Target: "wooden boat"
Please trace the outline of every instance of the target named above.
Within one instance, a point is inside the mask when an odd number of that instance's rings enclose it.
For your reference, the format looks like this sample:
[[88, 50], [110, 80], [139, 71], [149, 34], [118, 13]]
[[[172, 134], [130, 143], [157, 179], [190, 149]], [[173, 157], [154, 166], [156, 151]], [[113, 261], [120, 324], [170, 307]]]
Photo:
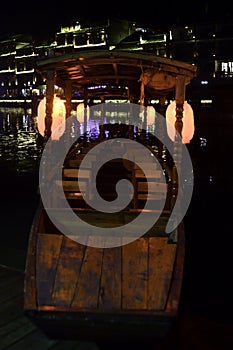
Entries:
[[[97, 139], [81, 135], [69, 150], [62, 166], [62, 179], [54, 179], [54, 168], [49, 169], [50, 178], [56, 189], [50, 197], [53, 210], [58, 215], [62, 224], [67, 228], [67, 207], [63, 208], [60, 204], [61, 187], [67, 202], [75, 215], [94, 226], [109, 231], [109, 235], [93, 234], [83, 234], [81, 226], [77, 225], [74, 233], [66, 232], [53, 222], [42, 200], [33, 220], [30, 236], [25, 273], [25, 288], [24, 311], [49, 337], [103, 340], [138, 339], [152, 339], [165, 337], [175, 322], [178, 314], [183, 272], [185, 245], [185, 234], [182, 220], [171, 234], [167, 234], [165, 229], [174, 206], [175, 189], [177, 180], [174, 170], [174, 164], [169, 162], [160, 143], [154, 144], [148, 141], [147, 133], [140, 132], [132, 123], [102, 123]], [[160, 102], [160, 111], [164, 110], [164, 96], [175, 89], [177, 104], [184, 101], [185, 86], [195, 75], [195, 67], [187, 64], [146, 54], [123, 52], [100, 51], [85, 52], [68, 55], [51, 57], [38, 63], [38, 67], [47, 79], [47, 102], [45, 124], [45, 139], [47, 143], [51, 132], [51, 100], [56, 75], [57, 83], [69, 88], [66, 97], [68, 114], [71, 108], [71, 89], [78, 89], [83, 96], [85, 103], [96, 96], [119, 97], [119, 90], [112, 88], [113, 83], [124, 87], [120, 93], [125, 95], [125, 88], [130, 89], [127, 96], [133, 96], [135, 101], [138, 97], [141, 105], [144, 100], [143, 90], [147, 87], [148, 97], [158, 97]], [[85, 199], [92, 194], [90, 176], [98, 156], [90, 157], [91, 151], [96, 146], [106, 141], [106, 133], [113, 144], [113, 158], [102, 167], [96, 184], [105, 200], [112, 201], [116, 199], [115, 184], [120, 178], [127, 178], [134, 185], [134, 195], [125, 208], [119, 212], [109, 213], [96, 210], [87, 204]], [[158, 219], [145, 234], [127, 237], [127, 233], [111, 236], [112, 228], [119, 227], [132, 223], [141, 213], [147, 200], [151, 201], [155, 204], [163, 201], [164, 205]], [[118, 157], [120, 148], [127, 146], [127, 140], [142, 144], [159, 163], [161, 168], [148, 172], [149, 176], [145, 180], [145, 174], [142, 170], [148, 160], [144, 158], [141, 165]], [[77, 177], [83, 159], [89, 155], [89, 159], [83, 172], [83, 176], [85, 196], [81, 190]], [[156, 184], [156, 191], [148, 196], [148, 182]], [[145, 211], [148, 218], [158, 214], [158, 209]], [[147, 73], [147, 80], [142, 78], [141, 71]], [[87, 84], [91, 84], [97, 89], [87, 89]], [[135, 232], [141, 229], [135, 224]]]

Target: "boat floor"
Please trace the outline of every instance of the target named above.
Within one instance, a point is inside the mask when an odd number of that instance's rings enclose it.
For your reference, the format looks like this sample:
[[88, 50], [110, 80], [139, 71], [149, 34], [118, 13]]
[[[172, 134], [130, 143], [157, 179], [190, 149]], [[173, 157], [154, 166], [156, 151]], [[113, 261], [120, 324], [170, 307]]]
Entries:
[[0, 265], [0, 270], [0, 334], [0, 350], [19, 350], [23, 349], [44, 350], [90, 350], [123, 349], [130, 349], [137, 346], [139, 349], [176, 350], [186, 349], [207, 350], [232, 349], [232, 335], [233, 328], [232, 323], [226, 324], [223, 322], [218, 322], [209, 318], [198, 316], [180, 314], [177, 321], [177, 325], [167, 337], [161, 341], [153, 341], [148, 348], [145, 341], [140, 343], [130, 339], [127, 342], [117, 343], [117, 339], [113, 339], [109, 342], [98, 343], [90, 341], [51, 339], [38, 328], [24, 313], [23, 305], [24, 301], [24, 272]]
[[[45, 328], [51, 336], [59, 336], [59, 331], [65, 323], [68, 338], [75, 336], [93, 338], [104, 337], [100, 330], [109, 328], [109, 335], [127, 336], [132, 332], [135, 336], [141, 334], [141, 326], [146, 323], [148, 336], [154, 336], [159, 338], [165, 336], [176, 316], [182, 277], [183, 251], [177, 254], [177, 243], [169, 243], [168, 237], [147, 236], [138, 238], [128, 243], [128, 237], [112, 237], [94, 236], [86, 237], [86, 244], [79, 243], [78, 238], [72, 239], [63, 234], [40, 232], [31, 237], [29, 248], [25, 289], [25, 312], [37, 322], [40, 327]], [[109, 249], [103, 246], [112, 239], [119, 244]], [[100, 246], [104, 248], [95, 248], [96, 245]]]
[[[25, 312], [35, 320], [50, 336], [59, 337], [62, 331], [62, 336], [94, 339], [110, 337], [144, 337], [161, 338], [165, 336], [176, 318], [182, 281], [184, 250], [184, 234], [183, 229], [179, 240], [173, 240], [166, 234], [165, 229], [169, 216], [169, 212], [159, 210], [161, 203], [164, 204], [166, 184], [156, 180], [164, 176], [162, 171], [153, 170], [150, 179], [154, 186], [154, 192], [148, 196], [155, 210], [143, 210], [145, 216], [143, 221], [134, 220], [142, 211], [137, 202], [144, 202], [144, 192], [148, 195], [147, 185], [144, 172], [136, 167], [129, 172], [121, 160], [117, 158], [109, 163], [102, 172], [97, 186], [101, 184], [101, 196], [112, 201], [115, 195], [112, 187], [118, 179], [129, 178], [136, 189], [134, 197], [125, 210], [112, 213], [92, 210], [86, 206], [84, 198], [93, 194], [90, 169], [85, 169], [83, 176], [86, 191], [83, 197], [77, 184], [78, 166], [64, 167], [62, 181], [54, 183], [56, 190], [52, 192], [52, 212], [59, 216], [60, 227], [56, 225], [48, 214], [48, 210], [42, 208], [38, 218], [34, 222], [29, 245], [25, 284]], [[73, 220], [67, 213], [70, 209], [60, 203], [64, 194], [74, 213], [80, 217], [80, 221]], [[86, 220], [89, 224], [87, 233], [83, 224]], [[149, 222], [149, 230], [144, 232], [146, 222]], [[122, 229], [131, 226], [130, 232]], [[142, 233], [139, 238], [135, 232]], [[118, 148], [124, 147], [119, 143]], [[161, 214], [157, 222], [156, 217]]]

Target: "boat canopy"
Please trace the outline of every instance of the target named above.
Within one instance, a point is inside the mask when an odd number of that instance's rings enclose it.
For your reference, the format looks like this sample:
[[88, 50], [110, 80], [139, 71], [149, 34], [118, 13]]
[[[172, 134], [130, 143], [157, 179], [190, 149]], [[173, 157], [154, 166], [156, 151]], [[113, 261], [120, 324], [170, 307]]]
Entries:
[[79, 91], [83, 98], [87, 92], [89, 97], [96, 95], [98, 90], [102, 90], [103, 95], [126, 96], [140, 96], [140, 89], [141, 83], [148, 87], [147, 93], [150, 98], [155, 98], [163, 94], [173, 90], [176, 86], [177, 76], [183, 76], [185, 86], [196, 76], [197, 67], [188, 63], [178, 61], [173, 59], [156, 56], [153, 54], [142, 52], [136, 52], [113, 50], [101, 50], [95, 51], [92, 50], [67, 53], [63, 55], [54, 55], [52, 51], [49, 53], [48, 57], [37, 62], [38, 68], [48, 81], [48, 72], [55, 71], [55, 76], [56, 84], [66, 90], [68, 86], [74, 91]]

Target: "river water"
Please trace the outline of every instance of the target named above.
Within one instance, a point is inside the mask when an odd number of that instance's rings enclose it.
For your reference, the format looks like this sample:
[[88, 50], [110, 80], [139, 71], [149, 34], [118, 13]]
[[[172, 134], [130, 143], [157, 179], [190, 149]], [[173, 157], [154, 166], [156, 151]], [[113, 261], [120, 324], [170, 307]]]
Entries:
[[[194, 190], [192, 200], [185, 217], [186, 239], [186, 251], [184, 277], [184, 282], [181, 301], [181, 309], [185, 313], [189, 313], [221, 319], [228, 320], [232, 318], [233, 305], [232, 296], [233, 258], [232, 199], [233, 193], [231, 168], [232, 170], [232, 145], [233, 119], [226, 122], [199, 122], [196, 129], [194, 139], [189, 146], [190, 154], [193, 162], [194, 174]], [[38, 203], [38, 170], [41, 151], [37, 143], [37, 133], [36, 124], [31, 115], [30, 110], [7, 108], [0, 107], [0, 172], [1, 194], [0, 209], [1, 233], [0, 264], [10, 266], [22, 270], [24, 267], [31, 222]]]

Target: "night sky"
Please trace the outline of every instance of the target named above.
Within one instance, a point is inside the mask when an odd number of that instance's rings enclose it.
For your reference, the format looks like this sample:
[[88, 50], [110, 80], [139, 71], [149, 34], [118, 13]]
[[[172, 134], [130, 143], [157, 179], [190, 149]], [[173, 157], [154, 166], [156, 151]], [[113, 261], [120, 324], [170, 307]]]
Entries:
[[85, 1], [67, 1], [57, 2], [45, 1], [40, 3], [39, 1], [35, 2], [26, 0], [24, 2], [18, 1], [11, 1], [8, 7], [7, 0], [1, 2], [0, 13], [0, 39], [15, 34], [26, 33], [41, 37], [45, 37], [54, 33], [60, 30], [61, 26], [71, 25], [78, 21], [86, 20], [92, 23], [92, 21], [107, 18], [116, 18], [136, 21], [153, 28], [158, 29], [180, 24], [186, 24], [194, 22], [233, 18], [233, 3], [227, 4], [226, 2], [221, 8], [219, 4], [214, 4], [211, 2], [202, 1], [200, 4], [196, 1], [189, 1], [186, 6], [181, 2], [168, 3], [155, 1], [148, 3], [148, 5], [144, 2], [139, 3], [122, 1], [103, 1], [93, 2]]

